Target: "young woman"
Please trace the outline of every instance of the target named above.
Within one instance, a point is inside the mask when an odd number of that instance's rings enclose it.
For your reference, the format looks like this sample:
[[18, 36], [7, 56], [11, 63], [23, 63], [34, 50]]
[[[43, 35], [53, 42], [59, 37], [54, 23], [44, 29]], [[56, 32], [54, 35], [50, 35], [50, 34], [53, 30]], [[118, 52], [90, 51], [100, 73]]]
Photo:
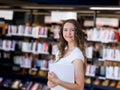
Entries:
[[85, 70], [84, 66], [86, 65], [85, 53], [84, 42], [85, 40], [84, 33], [81, 29], [80, 25], [77, 21], [73, 19], [69, 19], [64, 22], [62, 27], [60, 31], [59, 46], [59, 51], [57, 55], [56, 54], [56, 59], [54, 63], [67, 64], [73, 64], [74, 68], [74, 81], [75, 79], [74, 83], [71, 83], [60, 80], [54, 72], [49, 72], [48, 75], [48, 86], [49, 88], [53, 88], [59, 85], [59, 86], [63, 87], [67, 90], [84, 90], [84, 75], [85, 71], [83, 70]]

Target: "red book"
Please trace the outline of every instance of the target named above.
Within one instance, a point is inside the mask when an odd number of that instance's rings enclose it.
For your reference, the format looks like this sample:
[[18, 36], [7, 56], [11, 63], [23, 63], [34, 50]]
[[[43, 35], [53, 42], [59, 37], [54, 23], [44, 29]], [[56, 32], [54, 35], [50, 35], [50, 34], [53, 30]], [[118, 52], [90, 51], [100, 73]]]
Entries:
[[114, 32], [115, 34], [115, 41], [120, 42], [120, 33], [116, 31]]

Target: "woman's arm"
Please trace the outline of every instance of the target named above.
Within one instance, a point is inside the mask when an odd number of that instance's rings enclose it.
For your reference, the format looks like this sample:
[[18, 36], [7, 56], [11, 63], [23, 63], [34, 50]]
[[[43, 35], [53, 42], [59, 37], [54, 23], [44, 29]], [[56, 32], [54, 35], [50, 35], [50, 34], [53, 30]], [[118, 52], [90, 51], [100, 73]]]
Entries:
[[75, 70], [75, 74], [74, 72], [75, 76], [75, 84], [61, 81], [53, 72], [50, 72], [48, 75], [48, 80], [49, 80], [57, 85], [59, 85], [67, 89], [74, 90], [84, 90], [84, 66], [82, 60], [79, 60], [77, 59], [73, 61], [74, 68]]

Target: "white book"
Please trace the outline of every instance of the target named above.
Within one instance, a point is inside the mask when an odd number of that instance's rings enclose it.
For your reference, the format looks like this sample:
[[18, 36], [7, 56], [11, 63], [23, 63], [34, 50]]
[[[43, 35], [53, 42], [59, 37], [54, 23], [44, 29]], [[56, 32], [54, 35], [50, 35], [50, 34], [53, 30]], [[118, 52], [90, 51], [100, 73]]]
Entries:
[[[60, 80], [71, 83], [74, 83], [74, 68], [72, 64], [59, 64], [55, 63], [53, 64], [49, 64], [49, 70], [50, 72], [54, 72], [58, 77]], [[56, 86], [56, 87], [50, 89], [53, 90], [66, 90], [66, 89], [60, 86]]]

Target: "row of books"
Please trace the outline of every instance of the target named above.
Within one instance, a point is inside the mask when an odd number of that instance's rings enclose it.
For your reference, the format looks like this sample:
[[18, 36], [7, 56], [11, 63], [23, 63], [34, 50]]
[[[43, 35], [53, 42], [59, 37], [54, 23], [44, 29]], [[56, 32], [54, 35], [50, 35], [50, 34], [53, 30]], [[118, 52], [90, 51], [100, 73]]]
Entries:
[[116, 61], [120, 61], [120, 49], [113, 49], [105, 48], [107, 49], [103, 49], [103, 59], [107, 60]]
[[7, 35], [10, 36], [14, 35], [21, 36], [25, 36], [37, 38], [44, 37], [46, 38], [47, 37], [48, 29], [47, 27], [38, 26], [34, 27], [27, 26], [23, 25], [17, 25], [19, 26], [14, 25], [10, 25], [9, 24], [8, 29]]
[[23, 42], [22, 45], [22, 51], [25, 52], [31, 52], [37, 54], [43, 53], [44, 54], [49, 54], [48, 50], [49, 44], [47, 42], [41, 43], [37, 42], [39, 41], [37, 40], [34, 42], [30, 42], [32, 43], [27, 42]]
[[98, 78], [92, 79], [89, 77], [85, 77], [85, 83], [87, 84], [100, 85], [101, 86], [112, 87], [120, 89], [120, 81], [108, 80], [109, 79], [102, 80]]
[[38, 42], [38, 40], [34, 41], [31, 41], [31, 43], [29, 42], [25, 42], [14, 40], [1, 40], [0, 38], [0, 48], [1, 50], [10, 51], [15, 51], [15, 50], [17, 47], [19, 51], [21, 48], [21, 51], [26, 52], [39, 53], [37, 54], [41, 53], [48, 54], [48, 50], [49, 44], [47, 42], [41, 43]]
[[[42, 38], [47, 38], [48, 36], [47, 37], [48, 33], [48, 28], [46, 27], [38, 26], [34, 27], [22, 25], [17, 25], [19, 26], [13, 25], [9, 25], [8, 27], [7, 36], [15, 36], [13, 35], [18, 36], [23, 36], [37, 38], [44, 37]], [[59, 37], [60, 26], [54, 26], [53, 28], [53, 25], [51, 29], [53, 30], [51, 30], [53, 33], [55, 39], [58, 39]]]
[[120, 80], [120, 67], [118, 66], [108, 66], [104, 67], [106, 66], [102, 66], [96, 67], [98, 66], [88, 64], [87, 66], [85, 75], [88, 76], [95, 77], [96, 76], [105, 78], [110, 79], [116, 80]]
[[4, 40], [0, 39], [0, 49], [8, 51], [14, 51], [15, 50], [15, 46], [16, 42], [15, 40]]
[[38, 82], [27, 81], [17, 80], [12, 80], [14, 79], [0, 77], [0, 86], [1, 86], [13, 89], [20, 90], [48, 90], [50, 89], [46, 86], [48, 85], [44, 85]]
[[24, 56], [14, 56], [14, 61], [13, 59], [14, 63], [15, 64], [20, 65], [21, 68], [35, 68], [39, 70], [48, 70], [48, 68], [49, 60], [39, 60], [39, 59], [32, 55], [28, 56], [26, 53]]
[[106, 67], [106, 78], [115, 79], [116, 80], [120, 80], [120, 67], [116, 66], [112, 67], [114, 66], [110, 66]]
[[11, 54], [7, 52], [2, 52], [4, 53], [0, 52], [0, 60], [2, 58], [6, 59], [10, 59], [11, 58]]
[[[15, 48], [18, 43], [19, 51], [21, 47], [21, 51], [25, 52], [29, 52], [37, 54], [49, 54], [48, 50], [49, 48], [49, 43], [47, 42], [42, 43], [38, 42], [38, 40], [33, 41], [29, 42], [25, 42], [19, 41], [20, 42], [13, 40], [0, 40], [0, 49], [7, 51], [15, 51]], [[114, 49], [106, 48], [107, 49], [103, 48], [105, 49], [101, 49], [102, 53], [102, 59], [106, 60], [107, 58], [107, 60], [116, 61], [120, 61], [120, 49], [118, 48]], [[94, 49], [93, 46], [88, 46], [90, 47], [86, 47], [86, 54], [87, 58], [92, 58], [94, 53], [93, 52]], [[58, 48], [57, 44], [52, 44], [52, 54], [55, 55], [58, 49]]]
[[51, 44], [52, 46], [51, 50], [52, 48], [51, 52], [54, 56], [55, 55], [58, 49], [58, 45], [55, 43], [51, 43], [49, 44], [48, 42], [43, 42], [41, 43], [37, 41], [39, 40], [31, 40], [31, 42], [27, 42], [14, 40], [4, 40], [0, 39], [0, 49], [6, 51], [18, 51], [29, 52], [37, 54], [41, 53], [39, 54], [49, 54], [48, 49], [49, 49], [49, 45]]
[[104, 43], [115, 42], [120, 42], [120, 32], [116, 30], [112, 29], [104, 28], [105, 29], [101, 28], [102, 29], [93, 28], [95, 29], [86, 30], [87, 36], [87, 40], [95, 41], [106, 42]]
[[[96, 56], [96, 58], [100, 58], [101, 57], [101, 60], [120, 61], [120, 49], [116, 47], [115, 49], [111, 49], [111, 48], [101, 48], [101, 50], [98, 51], [98, 52], [100, 55]], [[86, 47], [86, 56], [87, 56], [87, 58], [93, 58], [94, 55], [95, 55], [95, 51], [93, 46]], [[97, 52], [97, 51], [96, 52]]]
[[[17, 46], [18, 50], [20, 50], [24, 52], [29, 52], [37, 54], [41, 54], [41, 53], [45, 54], [49, 54], [48, 50], [49, 48], [49, 44], [46, 42], [42, 43], [38, 42], [38, 40], [33, 41], [32, 39], [31, 42], [18, 41], [14, 40], [1, 40], [0, 38], [0, 48], [1, 50], [10, 51], [15, 51]], [[86, 54], [88, 55], [85, 55], [89, 58], [92, 58], [93, 52], [93, 47], [86, 47]], [[58, 45], [56, 44], [51, 44], [52, 46], [52, 54], [55, 55], [58, 49]]]

